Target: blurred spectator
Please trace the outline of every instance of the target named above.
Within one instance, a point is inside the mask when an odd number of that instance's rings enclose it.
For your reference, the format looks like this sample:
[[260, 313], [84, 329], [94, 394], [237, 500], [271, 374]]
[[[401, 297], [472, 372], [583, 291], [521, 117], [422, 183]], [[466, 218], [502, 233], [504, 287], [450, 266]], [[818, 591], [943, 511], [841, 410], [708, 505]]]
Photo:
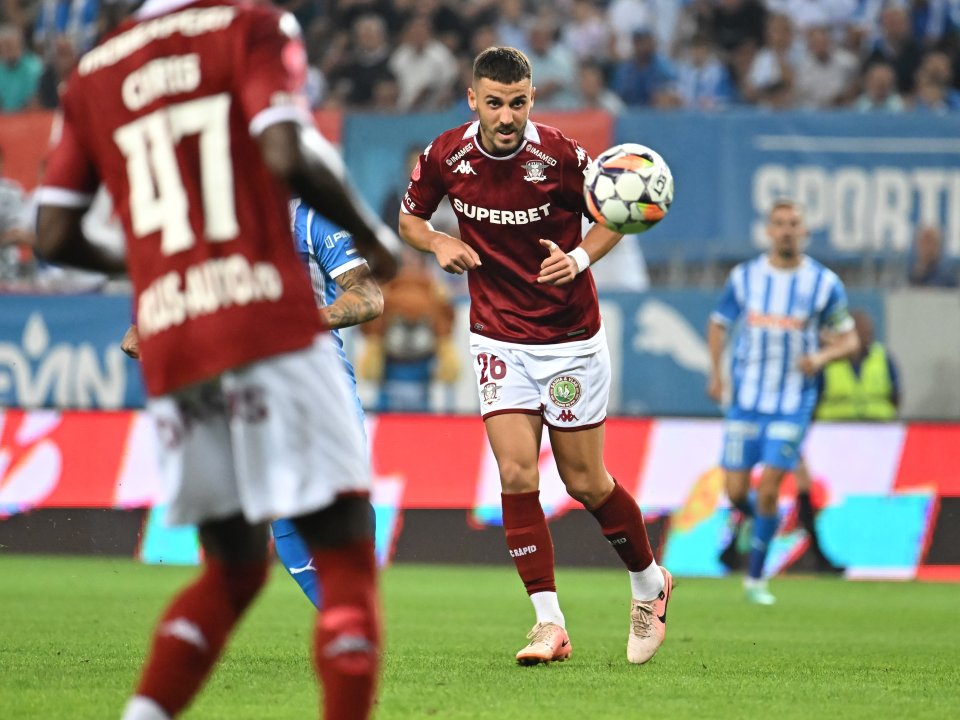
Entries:
[[66, 35], [60, 35], [53, 41], [52, 56], [45, 66], [39, 80], [37, 94], [37, 101], [40, 106], [47, 109], [55, 109], [59, 107], [60, 86], [67, 79], [77, 60], [77, 55], [70, 37]]
[[331, 95], [337, 102], [351, 108], [361, 109], [368, 108], [374, 104], [374, 91], [377, 84], [387, 80], [396, 80], [389, 67], [390, 53], [385, 22], [382, 18], [372, 15], [365, 15], [357, 18], [352, 29], [353, 38], [352, 51], [346, 61], [334, 71], [330, 80]]
[[428, 18], [432, 28], [434, 37], [439, 40], [450, 49], [452, 53], [457, 54], [467, 47], [470, 31], [466, 26], [461, 15], [451, 7], [449, 0], [417, 0], [415, 5], [417, 14]]
[[570, 10], [570, 20], [564, 24], [561, 36], [561, 44], [572, 52], [579, 61], [589, 60], [604, 61], [609, 59], [612, 31], [604, 16], [595, 3], [590, 0], [574, 0]]
[[905, 8], [898, 5], [890, 5], [884, 7], [879, 16], [879, 36], [874, 39], [867, 58], [867, 64], [881, 60], [888, 62], [893, 66], [897, 79], [898, 91], [903, 95], [910, 95], [914, 89], [915, 75], [921, 60], [921, 47], [913, 38], [909, 17]]
[[925, 53], [917, 72], [917, 79], [926, 78], [935, 84], [943, 87], [945, 92], [945, 102], [947, 107], [954, 111], [960, 109], [960, 92], [954, 86], [953, 68], [951, 59], [945, 52], [934, 50]]
[[794, 100], [797, 107], [808, 109], [826, 109], [848, 105], [855, 96], [859, 80], [859, 64], [857, 58], [849, 52], [836, 46], [829, 26], [813, 24], [806, 30], [807, 44], [807, 53], [798, 66], [794, 94]]
[[608, 6], [606, 19], [608, 25], [613, 31], [615, 38], [614, 53], [616, 60], [629, 61], [634, 54], [635, 43], [634, 38], [639, 31], [654, 35], [654, 20], [650, 0], [612, 0]]
[[746, 44], [759, 48], [764, 42], [767, 12], [759, 0], [716, 0], [713, 16], [713, 36], [716, 45], [725, 52], [731, 52]]
[[575, 85], [577, 81], [576, 72], [577, 63], [573, 52], [564, 46], [555, 42], [554, 28], [550, 21], [538, 20], [531, 26], [528, 37], [529, 50], [528, 55], [533, 71], [533, 84], [536, 90], [535, 101], [537, 109], [571, 109], [576, 107], [577, 101]]
[[912, 0], [910, 4], [910, 22], [914, 39], [924, 47], [936, 47], [948, 34], [957, 32], [957, 23], [960, 18], [960, 4], [953, 0]]
[[914, 261], [909, 276], [909, 285], [917, 287], [957, 288], [958, 284], [956, 275], [944, 266], [942, 255], [942, 240], [940, 230], [933, 226], [923, 226], [916, 232], [914, 250]]
[[458, 66], [455, 57], [445, 45], [432, 37], [432, 30], [429, 19], [416, 15], [408, 22], [403, 34], [403, 41], [390, 57], [389, 66], [397, 80], [399, 90], [398, 109], [404, 112], [428, 112], [442, 109], [442, 104], [448, 97], [449, 87], [458, 74]]
[[38, 56], [24, 49], [22, 31], [11, 23], [0, 26], [0, 112], [17, 112], [30, 106], [34, 100], [39, 80], [43, 69], [42, 62]]
[[853, 357], [836, 360], [827, 364], [818, 376], [818, 402], [815, 412], [816, 419], [829, 421], [844, 420], [891, 421], [896, 419], [900, 402], [901, 391], [896, 364], [883, 344], [875, 340], [873, 318], [863, 310], [851, 311], [859, 341], [859, 349]]
[[500, 4], [499, 19], [496, 25], [496, 29], [499, 45], [514, 47], [526, 53], [529, 49], [527, 34], [527, 28], [533, 18], [525, 12], [524, 0], [501, 0]]
[[580, 64], [579, 73], [579, 85], [578, 106], [585, 109], [597, 109], [605, 111], [611, 115], [616, 116], [625, 110], [625, 104], [618, 95], [607, 87], [604, 69], [598, 62], [586, 61]]
[[363, 379], [380, 383], [379, 411], [424, 412], [429, 410], [431, 382], [453, 383], [459, 375], [459, 356], [452, 340], [452, 325], [454, 311], [443, 285], [435, 280], [422, 254], [406, 247], [399, 274], [383, 287], [384, 311], [382, 316], [360, 326], [366, 340], [357, 363], [357, 375]]
[[754, 103], [777, 109], [782, 109], [791, 106], [796, 68], [801, 59], [793, 40], [793, 28], [790, 20], [786, 15], [772, 14], [767, 17], [765, 34], [766, 44], [754, 57], [742, 88], [742, 96], [747, 102]]
[[615, 67], [611, 85], [613, 89], [628, 106], [647, 106], [665, 104], [662, 100], [664, 96], [673, 94], [676, 81], [676, 70], [669, 60], [657, 52], [655, 38], [650, 30], [637, 30], [633, 37], [633, 53], [631, 57], [618, 63]]
[[[703, 35], [714, 39], [714, 17], [716, 10], [713, 0], [689, 0], [684, 3], [678, 16], [670, 46], [670, 53], [672, 57], [679, 55], [683, 48], [687, 48], [695, 37]], [[722, 48], [726, 53], [726, 48]]]
[[11, 179], [4, 177], [3, 170], [4, 160], [2, 148], [0, 148], [0, 281], [20, 280], [32, 274], [33, 264], [33, 255], [32, 251], [33, 239], [32, 234], [28, 232], [21, 221], [25, 208], [25, 199], [22, 187]]
[[860, 6], [865, 0], [767, 0], [767, 7], [772, 12], [785, 15], [789, 17], [794, 28], [801, 32], [805, 32], [815, 26], [822, 26], [839, 31], [853, 21]]
[[22, 211], [24, 200], [24, 191], [20, 184], [13, 180], [4, 176], [4, 156], [2, 147], [0, 147], [0, 242], [8, 231], [15, 227]]
[[881, 111], [890, 112], [903, 112], [905, 105], [902, 97], [896, 90], [896, 78], [893, 67], [889, 63], [883, 62], [876, 62], [868, 66], [863, 81], [863, 92], [854, 104], [854, 108], [861, 112]]
[[686, 59], [677, 63], [677, 93], [685, 107], [702, 110], [713, 110], [725, 108], [734, 101], [735, 89], [728, 70], [713, 53], [709, 40], [706, 36], [697, 36], [691, 42]]
[[939, 79], [926, 73], [918, 73], [912, 104], [912, 109], [916, 112], [926, 114], [943, 115], [953, 112], [955, 108], [951, 107], [949, 93], [950, 89]]
[[101, 30], [101, 0], [38, 0], [37, 5], [37, 12], [33, 35], [33, 46], [48, 59], [53, 50], [55, 39], [62, 35], [67, 35], [75, 48], [82, 54], [92, 47]]

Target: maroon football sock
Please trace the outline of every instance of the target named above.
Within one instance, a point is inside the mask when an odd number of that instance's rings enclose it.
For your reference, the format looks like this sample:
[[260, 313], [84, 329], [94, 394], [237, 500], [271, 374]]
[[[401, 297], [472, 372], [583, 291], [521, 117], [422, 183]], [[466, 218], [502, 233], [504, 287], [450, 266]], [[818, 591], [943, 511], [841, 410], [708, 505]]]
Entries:
[[329, 720], [361, 720], [369, 717], [376, 692], [380, 658], [380, 626], [374, 546], [373, 540], [364, 540], [344, 547], [312, 552], [322, 591], [322, 605], [314, 635], [316, 668], [323, 685], [325, 718]]
[[616, 482], [613, 491], [601, 505], [590, 511], [600, 524], [602, 533], [621, 558], [629, 571], [639, 572], [647, 568], [654, 560], [653, 555], [640, 509], [630, 494]]
[[502, 514], [507, 546], [528, 594], [547, 591], [556, 592], [554, 568], [554, 549], [551, 536], [539, 498], [539, 491], [512, 494], [502, 494]]
[[262, 586], [267, 576], [267, 562], [238, 565], [230, 565], [208, 558], [200, 576], [174, 598], [155, 629], [151, 650], [135, 694], [151, 698], [172, 717], [180, 713], [189, 703], [201, 687], [215, 664], [233, 628]]

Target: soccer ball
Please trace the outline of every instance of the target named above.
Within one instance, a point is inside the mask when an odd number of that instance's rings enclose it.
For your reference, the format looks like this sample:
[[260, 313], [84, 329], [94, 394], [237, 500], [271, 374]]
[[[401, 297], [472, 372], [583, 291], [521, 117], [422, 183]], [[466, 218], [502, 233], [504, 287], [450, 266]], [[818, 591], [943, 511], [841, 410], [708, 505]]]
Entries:
[[584, 195], [589, 212], [595, 221], [616, 232], [630, 234], [645, 232], [664, 218], [673, 200], [674, 184], [670, 168], [658, 153], [643, 145], [632, 143], [625, 143], [610, 148], [595, 158], [585, 169]]

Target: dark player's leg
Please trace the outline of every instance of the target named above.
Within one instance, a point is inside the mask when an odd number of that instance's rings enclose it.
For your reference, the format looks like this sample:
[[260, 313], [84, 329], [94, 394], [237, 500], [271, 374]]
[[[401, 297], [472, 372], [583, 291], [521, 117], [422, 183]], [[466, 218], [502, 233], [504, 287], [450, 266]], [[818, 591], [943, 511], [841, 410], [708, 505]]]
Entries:
[[617, 553], [628, 570], [632, 594], [631, 633], [628, 637], [627, 655], [630, 662], [641, 664], [651, 659], [664, 640], [666, 608], [672, 587], [672, 577], [656, 563], [639, 506], [630, 494], [610, 476], [603, 463], [604, 425], [573, 431], [564, 431], [550, 427], [550, 438], [559, 473], [569, 494], [583, 504], [596, 519], [604, 536]]
[[174, 598], [161, 618], [154, 633], [152, 646], [134, 697], [130, 702], [124, 715], [124, 720], [160, 720], [178, 715], [199, 691], [217, 660], [231, 632], [264, 583], [268, 569], [267, 530], [265, 524], [252, 526], [239, 515], [200, 525], [200, 539], [204, 552], [204, 562], [200, 576]]
[[324, 688], [324, 717], [333, 720], [362, 720], [369, 717], [374, 700], [379, 669], [381, 630], [374, 545], [374, 528], [372, 508], [367, 495], [349, 495], [340, 498], [327, 508], [292, 520], [311, 552], [323, 594], [315, 632], [315, 663]]
[[794, 475], [797, 488], [797, 507], [798, 519], [809, 537], [810, 549], [814, 559], [816, 569], [820, 572], [842, 574], [846, 568], [833, 564], [823, 551], [820, 544], [815, 522], [815, 512], [811, 497], [812, 481], [808, 467], [803, 457], [801, 456], [794, 471]]
[[743, 558], [741, 554], [741, 533], [746, 532], [752, 532], [752, 520], [755, 514], [755, 500], [749, 488], [750, 480], [750, 470], [728, 470], [725, 474], [725, 481], [728, 497], [733, 508], [731, 515], [730, 538], [727, 544], [721, 552], [719, 558], [722, 564], [732, 571], [741, 569], [743, 564]]
[[295, 527], [290, 520], [280, 519], [270, 524], [274, 539], [274, 548], [277, 556], [287, 571], [313, 605], [319, 608], [319, 589], [316, 570], [313, 565], [311, 553], [297, 532]]

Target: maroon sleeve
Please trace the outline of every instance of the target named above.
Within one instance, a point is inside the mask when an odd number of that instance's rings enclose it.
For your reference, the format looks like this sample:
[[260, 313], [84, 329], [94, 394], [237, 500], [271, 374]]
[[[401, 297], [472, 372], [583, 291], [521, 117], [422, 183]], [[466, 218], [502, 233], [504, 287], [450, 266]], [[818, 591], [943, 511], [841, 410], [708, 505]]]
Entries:
[[299, 27], [291, 13], [280, 13], [268, 8], [256, 8], [250, 12], [243, 30], [244, 36], [239, 48], [241, 68], [236, 74], [237, 92], [252, 135], [256, 135], [273, 122], [293, 120], [308, 122], [310, 117], [304, 90], [307, 72], [306, 55]]
[[41, 199], [44, 204], [78, 206], [89, 204], [100, 183], [97, 171], [89, 151], [82, 139], [87, 135], [81, 126], [81, 115], [77, 110], [78, 97], [69, 87], [62, 97], [62, 112], [54, 121], [51, 139], [52, 148], [48, 156]]
[[563, 204], [567, 207], [584, 215], [590, 217], [583, 195], [584, 172], [591, 159], [586, 150], [575, 141], [570, 139], [564, 139], [564, 145], [561, 189], [563, 200]]
[[425, 148], [412, 172], [407, 192], [403, 199], [402, 207], [403, 211], [426, 220], [430, 218], [447, 192], [442, 177], [439, 160], [440, 152], [433, 149], [433, 142]]

